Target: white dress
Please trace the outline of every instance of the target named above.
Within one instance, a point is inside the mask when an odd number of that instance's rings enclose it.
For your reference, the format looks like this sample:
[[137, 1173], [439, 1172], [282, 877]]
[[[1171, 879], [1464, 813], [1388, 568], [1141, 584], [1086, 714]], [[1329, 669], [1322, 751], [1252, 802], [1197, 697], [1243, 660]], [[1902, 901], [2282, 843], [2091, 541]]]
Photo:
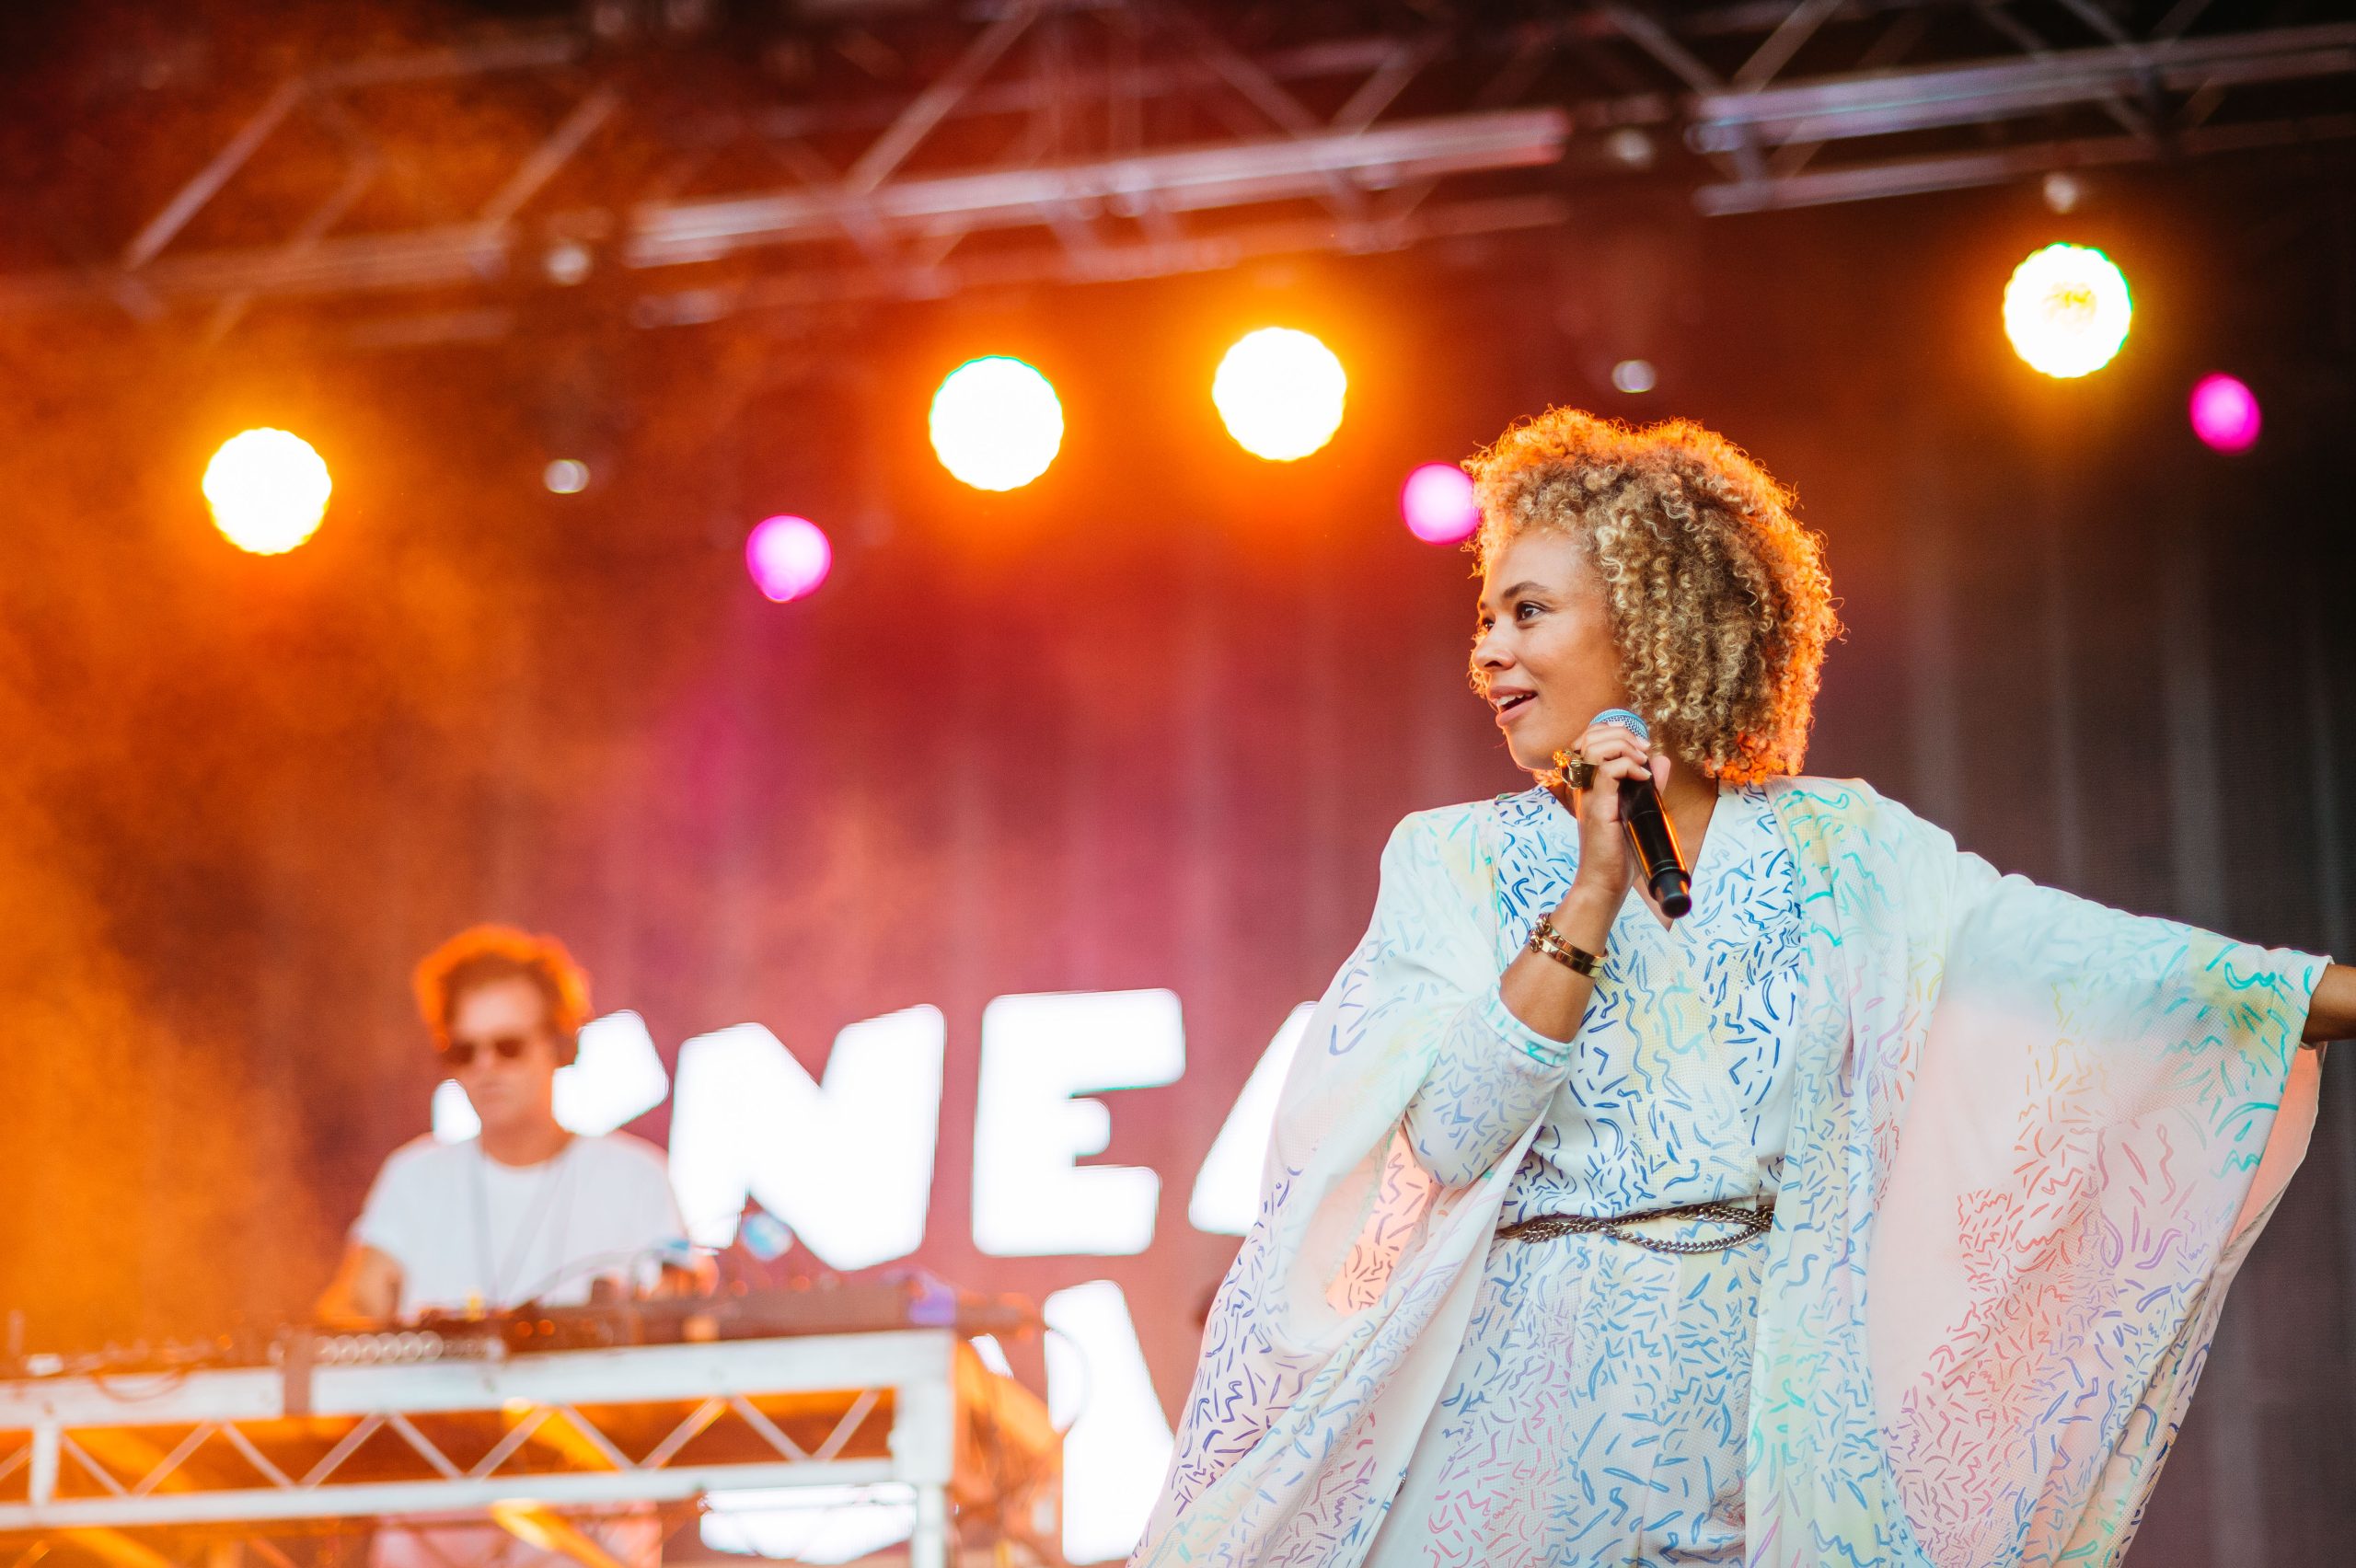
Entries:
[[[1515, 1283], [1576, 1240], [1515, 1243], [1522, 1275], [1493, 1255], [1502, 1211], [1572, 1055], [1512, 1019], [1497, 980], [1569, 876], [1568, 821], [1538, 794], [1411, 813], [1390, 836], [1370, 925], [1307, 1021], [1274, 1122], [1260, 1212], [1213, 1304], [1166, 1487], [1133, 1562], [1140, 1568], [1357, 1568], [1380, 1541], [1388, 1559], [1651, 1562], [1727, 1553], [1743, 1338], [1751, 1342], [1741, 1523], [1755, 1568], [2031, 1562], [2111, 1564], [2124, 1552], [2194, 1386], [2229, 1285], [2304, 1150], [2316, 1107], [2318, 1055], [2296, 1044], [2324, 960], [2115, 911], [2006, 875], [1860, 781], [1798, 778], [1764, 785], [1802, 914], [1806, 1004], [1788, 1037], [1789, 1130], [1755, 1298], [1730, 1259], [1694, 1274], [1616, 1241], [1569, 1252], [1552, 1297]], [[1623, 921], [1610, 940], [1629, 1009], [1626, 1103], [1577, 1106], [1583, 1124], [1612, 1124], [1657, 1198], [1739, 1191], [1761, 1176], [1730, 1052], [1711, 1025], [1688, 936]], [[1712, 829], [1696, 871], [1705, 922], [1731, 836]], [[1494, 1155], [1477, 1145], [1488, 1122], [1524, 1129]], [[1488, 1087], [1450, 1093], [1470, 1061]]]
[[[1492, 1242], [1470, 1328], [1369, 1559], [1381, 1568], [1449, 1564], [1650, 1564], [1742, 1562], [1744, 1455], [1754, 1321], [1767, 1247], [1756, 1238], [1722, 1251], [1667, 1255], [1597, 1233]], [[1609, 1216], [1774, 1192], [1790, 1111], [1790, 1042], [1810, 983], [1789, 853], [1760, 787], [1724, 789], [1693, 867], [1693, 909], [1669, 932], [1634, 893], [1614, 923], [1596, 991], [1576, 1038], [1566, 1045], [1524, 1031], [1516, 1052], [1472, 1032], [1454, 1036], [1407, 1113], [1418, 1157], [1446, 1182], [1471, 1182], [1513, 1147], [1539, 1104], [1542, 1124], [1507, 1191], [1499, 1226], [1544, 1215]], [[1509, 829], [1541, 835], [1547, 875], [1517, 891], [1515, 916], [1524, 928], [1559, 900], [1576, 867], [1576, 822], [1542, 791], [1506, 803]], [[1631, 1002], [1682, 985], [1697, 990], [1721, 1051], [1685, 1058], [1663, 1073], [1642, 1036], [1652, 1016]], [[1673, 1219], [1638, 1228], [1656, 1239], [1724, 1237], [1725, 1224]]]

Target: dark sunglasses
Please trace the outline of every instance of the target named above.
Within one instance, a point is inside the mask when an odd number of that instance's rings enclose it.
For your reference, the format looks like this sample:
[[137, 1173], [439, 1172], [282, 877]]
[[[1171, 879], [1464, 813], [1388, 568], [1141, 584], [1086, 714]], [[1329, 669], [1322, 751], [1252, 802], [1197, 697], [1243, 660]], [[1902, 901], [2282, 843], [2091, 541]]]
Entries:
[[518, 1060], [531, 1044], [529, 1036], [515, 1034], [502, 1034], [481, 1042], [464, 1039], [452, 1039], [442, 1048], [441, 1055], [445, 1063], [454, 1069], [462, 1069], [471, 1065], [479, 1051], [493, 1051], [502, 1061]]

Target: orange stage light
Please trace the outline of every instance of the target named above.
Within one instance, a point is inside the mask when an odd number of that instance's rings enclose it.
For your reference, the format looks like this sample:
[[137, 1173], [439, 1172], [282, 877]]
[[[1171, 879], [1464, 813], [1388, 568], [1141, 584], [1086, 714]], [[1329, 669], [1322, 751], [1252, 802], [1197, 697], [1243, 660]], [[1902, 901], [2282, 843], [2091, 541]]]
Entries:
[[333, 486], [324, 460], [306, 441], [282, 429], [249, 429], [222, 444], [208, 465], [201, 484], [218, 530], [241, 550], [266, 555], [284, 553], [305, 543], [319, 526]]

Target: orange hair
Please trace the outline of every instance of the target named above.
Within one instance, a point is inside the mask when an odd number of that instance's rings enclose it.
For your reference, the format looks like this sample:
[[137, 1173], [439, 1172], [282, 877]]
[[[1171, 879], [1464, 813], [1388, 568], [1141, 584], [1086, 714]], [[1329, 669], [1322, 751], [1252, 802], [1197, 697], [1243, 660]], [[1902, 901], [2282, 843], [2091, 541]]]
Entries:
[[589, 976], [558, 939], [501, 925], [484, 923], [461, 931], [433, 951], [418, 965], [411, 981], [418, 1007], [439, 1049], [447, 1044], [449, 1024], [460, 997], [468, 991], [511, 978], [526, 978], [539, 990], [547, 1003], [549, 1027], [558, 1039], [560, 1060], [569, 1065], [577, 1054], [579, 1031], [590, 1019]]

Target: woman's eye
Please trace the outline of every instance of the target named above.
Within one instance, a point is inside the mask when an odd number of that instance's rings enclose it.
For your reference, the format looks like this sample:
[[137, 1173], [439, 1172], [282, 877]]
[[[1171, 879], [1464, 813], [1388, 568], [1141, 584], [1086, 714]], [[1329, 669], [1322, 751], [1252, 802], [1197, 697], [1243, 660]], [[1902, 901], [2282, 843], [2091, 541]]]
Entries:
[[1540, 610], [1540, 606], [1531, 602], [1525, 601], [1516, 605], [1515, 613], [1517, 620], [1526, 620], [1531, 614]]

